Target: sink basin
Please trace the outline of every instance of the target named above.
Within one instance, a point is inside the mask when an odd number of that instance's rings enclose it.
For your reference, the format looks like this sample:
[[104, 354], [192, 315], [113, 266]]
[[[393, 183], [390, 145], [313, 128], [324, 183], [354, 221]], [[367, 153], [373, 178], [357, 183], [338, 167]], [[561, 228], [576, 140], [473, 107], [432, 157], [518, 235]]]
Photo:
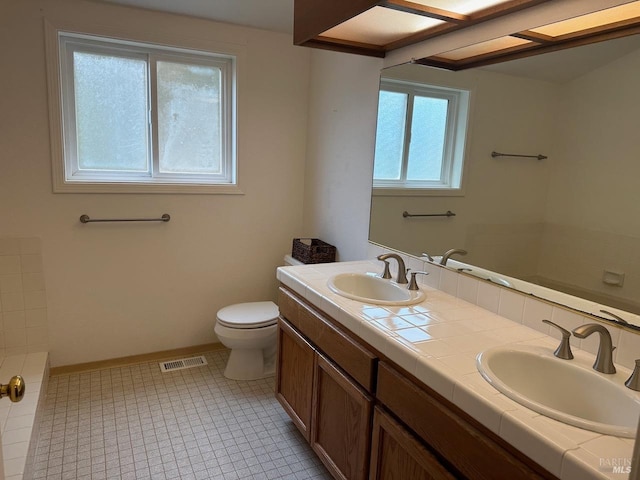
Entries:
[[562, 360], [554, 357], [551, 349], [542, 347], [526, 346], [496, 347], [480, 353], [477, 358], [477, 367], [482, 376], [495, 388], [513, 400], [541, 414], [568, 424], [596, 432], [630, 438], [635, 438], [640, 414], [640, 394], [631, 390], [623, 385], [628, 373], [619, 372], [612, 375], [601, 374], [591, 368], [594, 359], [588, 360], [584, 354], [573, 360]]
[[425, 297], [424, 291], [411, 291], [407, 289], [407, 285], [400, 285], [393, 281], [380, 278], [378, 275], [371, 273], [364, 274], [358, 273], [343, 273], [331, 277], [328, 281], [328, 287], [334, 292], [344, 297], [360, 301], [364, 303], [368, 303], [380, 305], [409, 305], [420, 303]]

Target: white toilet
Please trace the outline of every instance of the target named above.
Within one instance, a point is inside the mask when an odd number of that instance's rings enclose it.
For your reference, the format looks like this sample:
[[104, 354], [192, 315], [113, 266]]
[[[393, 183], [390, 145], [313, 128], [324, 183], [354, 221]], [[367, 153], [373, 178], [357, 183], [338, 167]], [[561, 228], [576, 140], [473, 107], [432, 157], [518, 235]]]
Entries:
[[270, 301], [235, 304], [225, 307], [218, 311], [216, 324], [214, 330], [221, 343], [232, 350], [224, 372], [225, 377], [235, 380], [255, 380], [274, 375], [275, 366], [277, 321], [279, 310], [276, 304]]
[[[218, 311], [214, 331], [221, 343], [232, 350], [224, 372], [224, 377], [235, 380], [255, 380], [275, 375], [277, 321], [279, 310], [276, 304], [270, 301], [235, 304], [225, 307]], [[301, 265], [302, 263], [286, 254], [284, 261], [285, 265]]]

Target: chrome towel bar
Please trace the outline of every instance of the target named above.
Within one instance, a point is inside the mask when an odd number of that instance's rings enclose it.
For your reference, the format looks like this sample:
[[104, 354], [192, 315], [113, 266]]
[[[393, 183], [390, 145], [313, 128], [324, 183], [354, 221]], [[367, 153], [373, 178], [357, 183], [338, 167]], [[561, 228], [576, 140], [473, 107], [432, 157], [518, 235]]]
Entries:
[[403, 212], [402, 215], [404, 218], [417, 217], [450, 217], [455, 216], [457, 215], [449, 210], [445, 213], [437, 214], [411, 214], [406, 211]]
[[539, 160], [547, 159], [549, 157], [540, 154], [536, 155], [527, 155], [513, 154], [501, 153], [494, 151], [490, 153], [493, 158], [498, 157], [505, 156], [512, 157], [531, 158], [535, 158]]
[[79, 219], [81, 223], [106, 222], [169, 222], [171, 218], [169, 214], [165, 213], [159, 218], [142, 218], [120, 219], [92, 219], [86, 214], [81, 215]]

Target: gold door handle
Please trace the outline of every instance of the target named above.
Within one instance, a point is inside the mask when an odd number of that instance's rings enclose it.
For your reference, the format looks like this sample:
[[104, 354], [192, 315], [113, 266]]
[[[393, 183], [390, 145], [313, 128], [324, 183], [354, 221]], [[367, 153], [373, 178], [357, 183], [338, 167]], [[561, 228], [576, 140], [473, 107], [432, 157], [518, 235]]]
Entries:
[[4, 385], [0, 384], [0, 398], [8, 396], [12, 402], [19, 402], [23, 398], [25, 391], [25, 384], [24, 379], [20, 375], [16, 375], [10, 379], [9, 383]]

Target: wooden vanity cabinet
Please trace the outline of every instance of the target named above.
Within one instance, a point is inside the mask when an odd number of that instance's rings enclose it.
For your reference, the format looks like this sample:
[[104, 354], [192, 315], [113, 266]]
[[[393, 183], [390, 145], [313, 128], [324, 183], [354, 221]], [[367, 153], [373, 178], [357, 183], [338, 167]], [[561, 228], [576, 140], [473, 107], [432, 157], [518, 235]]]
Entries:
[[278, 359], [276, 382], [276, 397], [332, 475], [339, 480], [440, 480], [461, 479], [510, 480], [514, 479], [533, 480], [556, 478], [455, 406], [354, 336], [338, 326], [334, 321], [288, 289], [281, 287], [279, 302]]
[[[278, 322], [278, 362], [276, 372], [276, 397], [323, 463], [337, 480], [364, 480], [368, 478], [373, 398], [366, 389], [371, 387], [375, 379], [376, 357], [325, 319], [318, 312], [294, 298], [289, 291], [282, 290], [280, 298], [281, 317]], [[342, 360], [341, 367], [336, 366], [335, 356]], [[361, 386], [355, 378], [366, 384]], [[332, 352], [330, 358], [326, 352]]]

